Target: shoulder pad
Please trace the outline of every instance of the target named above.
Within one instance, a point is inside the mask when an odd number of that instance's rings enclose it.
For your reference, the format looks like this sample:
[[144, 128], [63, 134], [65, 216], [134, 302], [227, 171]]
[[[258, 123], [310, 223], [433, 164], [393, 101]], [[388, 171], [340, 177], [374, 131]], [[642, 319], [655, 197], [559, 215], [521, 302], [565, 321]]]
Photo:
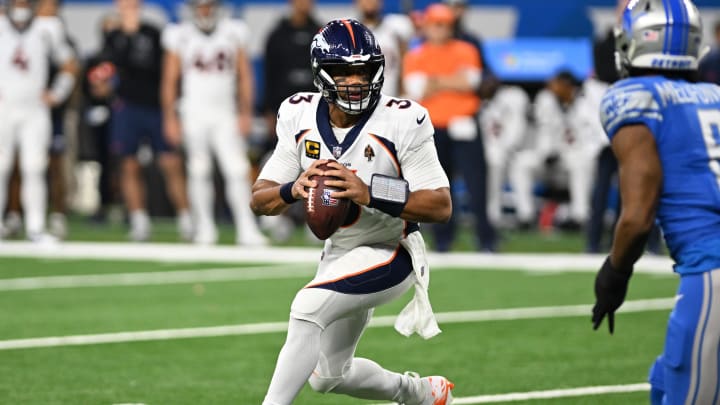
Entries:
[[627, 124], [640, 123], [646, 123], [650, 120], [655, 122], [662, 121], [661, 109], [651, 82], [645, 80], [632, 78], [617, 82], [606, 92], [602, 99], [600, 109], [600, 117], [604, 128], [611, 139], [619, 128]]

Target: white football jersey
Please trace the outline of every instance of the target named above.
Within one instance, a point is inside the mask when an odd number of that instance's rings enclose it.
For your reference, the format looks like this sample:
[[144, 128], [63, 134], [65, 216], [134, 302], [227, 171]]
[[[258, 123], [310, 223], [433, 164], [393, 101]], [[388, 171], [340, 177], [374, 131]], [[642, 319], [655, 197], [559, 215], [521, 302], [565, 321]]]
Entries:
[[572, 104], [563, 109], [556, 97], [548, 90], [542, 90], [537, 96], [535, 101], [536, 133], [536, 148], [544, 153], [586, 150], [596, 150], [604, 132], [597, 112], [599, 103], [598, 96], [602, 96], [601, 92], [594, 91], [588, 92], [581, 90]]
[[57, 65], [61, 65], [73, 58], [74, 53], [67, 41], [64, 28], [61, 21], [56, 17], [35, 17], [28, 28], [19, 32], [12, 24], [7, 16], [0, 16], [0, 102], [21, 106], [35, 106], [42, 105], [42, 96], [48, 85], [49, 64], [51, 60]]
[[491, 99], [484, 102], [480, 117], [480, 121], [486, 146], [492, 146], [508, 152], [518, 147], [523, 140], [527, 130], [527, 117], [529, 98], [526, 92], [518, 86], [501, 86]]
[[211, 33], [206, 33], [197, 28], [191, 21], [175, 25], [170, 25], [163, 31], [162, 44], [165, 49], [178, 55], [182, 64], [182, 90], [180, 106], [182, 111], [187, 108], [192, 109], [236, 109], [236, 81], [237, 77], [236, 58], [238, 50], [246, 50], [248, 43], [249, 32], [246, 25], [239, 20], [222, 19]]
[[[434, 130], [426, 109], [415, 102], [393, 98], [383, 95], [374, 111], [365, 122], [361, 121], [351, 130], [334, 131], [329, 124], [328, 106], [319, 93], [297, 93], [284, 101], [279, 110], [277, 128], [278, 143], [273, 154], [259, 175], [259, 179], [269, 180], [281, 184], [294, 181], [317, 159], [334, 159], [355, 172], [367, 185], [374, 173], [407, 179], [410, 191], [449, 187], [449, 182], [438, 160], [433, 138]], [[374, 209], [362, 207], [359, 217], [351, 224], [341, 228], [328, 240], [333, 248], [347, 250], [363, 245], [386, 245], [394, 247], [408, 232], [416, 229], [416, 225]], [[337, 134], [341, 135], [342, 141], [338, 142]]]
[[373, 33], [382, 51], [385, 58], [383, 93], [392, 96], [400, 96], [400, 79], [401, 81], [403, 51], [414, 32], [413, 24], [408, 17], [404, 15], [392, 14], [384, 17], [381, 22], [377, 27], [369, 27]]

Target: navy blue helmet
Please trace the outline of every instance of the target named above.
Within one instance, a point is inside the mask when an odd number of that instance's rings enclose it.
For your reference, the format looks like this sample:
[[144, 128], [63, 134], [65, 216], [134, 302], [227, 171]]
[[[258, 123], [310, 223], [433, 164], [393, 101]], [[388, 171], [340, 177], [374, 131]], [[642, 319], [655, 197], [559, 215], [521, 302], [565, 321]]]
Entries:
[[[379, 100], [384, 80], [384, 56], [371, 31], [366, 27], [357, 21], [352, 19], [332, 20], [316, 34], [311, 45], [311, 60], [314, 83], [327, 102], [337, 105], [341, 110], [349, 114], [358, 114], [373, 108]], [[367, 78], [367, 83], [362, 85], [338, 85], [334, 79], [339, 76], [347, 76], [351, 74], [361, 74]]]

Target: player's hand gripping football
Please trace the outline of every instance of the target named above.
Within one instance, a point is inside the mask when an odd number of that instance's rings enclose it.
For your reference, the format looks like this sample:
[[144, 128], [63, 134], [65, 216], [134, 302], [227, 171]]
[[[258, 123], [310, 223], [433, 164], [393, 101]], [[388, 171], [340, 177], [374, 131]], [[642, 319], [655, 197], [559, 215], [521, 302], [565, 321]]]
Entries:
[[610, 257], [608, 257], [597, 274], [594, 286], [596, 301], [592, 311], [593, 313], [592, 317], [593, 329], [597, 330], [606, 314], [608, 319], [608, 325], [610, 334], [614, 333], [614, 315], [617, 309], [621, 306], [625, 299], [630, 278], [633, 271], [621, 271], [614, 268], [610, 261]]
[[297, 200], [308, 198], [308, 188], [313, 188], [317, 186], [317, 182], [314, 180], [310, 180], [311, 177], [317, 175], [323, 175], [323, 171], [317, 167], [329, 161], [324, 159], [320, 159], [313, 162], [307, 170], [302, 173], [294, 183], [291, 190], [292, 192], [292, 196]]
[[370, 201], [370, 195], [368, 186], [355, 173], [336, 161], [329, 161], [328, 166], [332, 169], [324, 171], [323, 175], [336, 177], [338, 180], [327, 180], [325, 185], [338, 188], [345, 191], [337, 191], [331, 194], [333, 198], [346, 198], [359, 205], [368, 205]]

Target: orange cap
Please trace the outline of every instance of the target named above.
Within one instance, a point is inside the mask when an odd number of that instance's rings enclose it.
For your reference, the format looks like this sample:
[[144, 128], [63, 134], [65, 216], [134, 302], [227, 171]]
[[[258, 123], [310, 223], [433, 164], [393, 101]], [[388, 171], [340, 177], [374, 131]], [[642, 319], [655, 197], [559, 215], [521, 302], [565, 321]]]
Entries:
[[445, 4], [439, 3], [435, 3], [428, 6], [424, 14], [423, 18], [424, 22], [429, 23], [445, 23], [450, 24], [454, 23], [455, 17], [453, 12], [451, 8]]

